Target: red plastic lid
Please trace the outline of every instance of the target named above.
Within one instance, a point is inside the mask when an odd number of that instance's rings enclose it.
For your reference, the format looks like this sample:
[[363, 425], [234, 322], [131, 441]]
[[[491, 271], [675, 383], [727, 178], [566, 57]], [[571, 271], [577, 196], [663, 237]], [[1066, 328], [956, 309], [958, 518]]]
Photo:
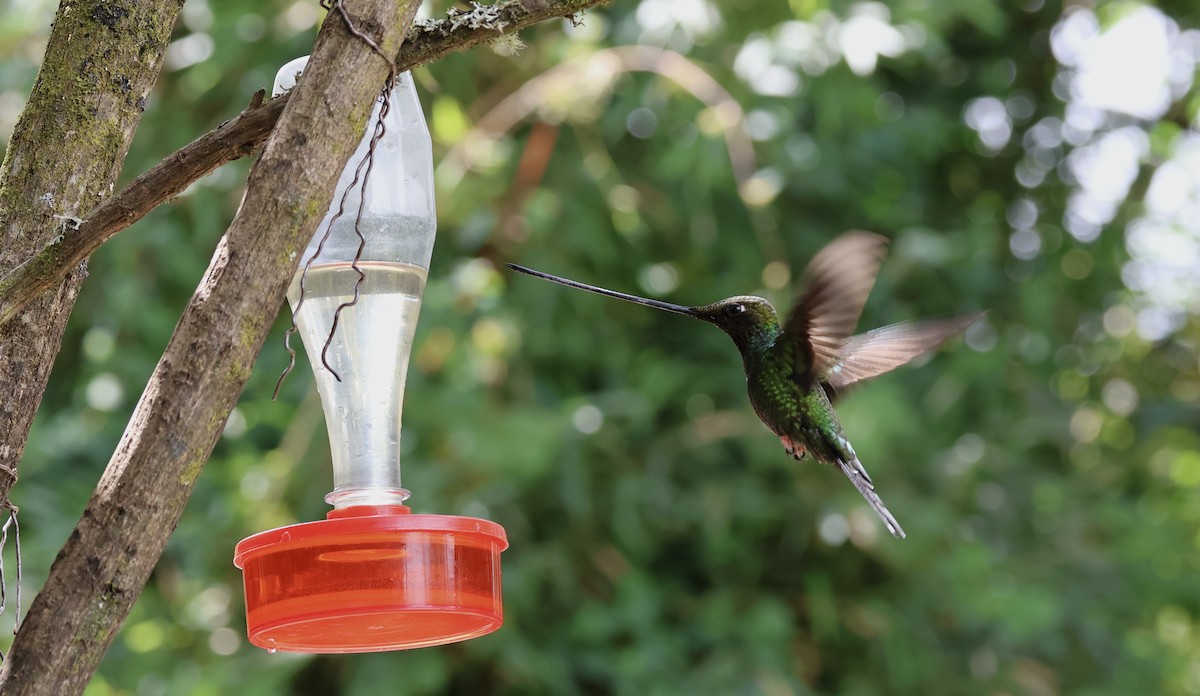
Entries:
[[364, 506], [332, 511], [326, 520], [268, 530], [242, 540], [235, 548], [235, 565], [244, 571], [249, 642], [265, 649], [311, 653], [372, 652], [431, 646], [469, 639], [492, 632], [503, 624], [499, 555], [508, 545], [503, 527], [487, 520], [447, 515], [411, 514], [406, 506]]

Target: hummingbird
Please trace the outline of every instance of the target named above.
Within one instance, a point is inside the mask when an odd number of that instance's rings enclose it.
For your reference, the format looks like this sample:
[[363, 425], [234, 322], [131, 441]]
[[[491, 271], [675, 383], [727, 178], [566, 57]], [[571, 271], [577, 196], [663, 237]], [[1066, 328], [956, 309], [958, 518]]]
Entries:
[[905, 538], [904, 531], [875, 491], [874, 483], [852, 447], [834, 410], [831, 398], [851, 384], [886, 373], [939, 346], [983, 315], [981, 311], [949, 318], [892, 324], [857, 335], [852, 335], [886, 253], [888, 238], [870, 232], [852, 231], [839, 236], [822, 249], [807, 265], [790, 311], [782, 325], [773, 306], [764, 298], [746, 295], [730, 297], [708, 305], [686, 306], [640, 297], [574, 281], [510, 263], [510, 269], [567, 286], [702, 320], [720, 327], [734, 342], [742, 357], [750, 402], [757, 416], [780, 439], [786, 453], [799, 461], [809, 453], [818, 461], [836, 466], [853, 484], [896, 538]]

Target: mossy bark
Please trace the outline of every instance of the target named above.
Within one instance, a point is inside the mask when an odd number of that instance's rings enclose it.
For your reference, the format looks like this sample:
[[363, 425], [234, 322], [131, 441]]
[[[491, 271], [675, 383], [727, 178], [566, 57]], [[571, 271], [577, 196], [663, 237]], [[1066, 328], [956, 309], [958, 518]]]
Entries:
[[[183, 0], [136, 2], [129, 0], [65, 0], [60, 5], [37, 80], [12, 136], [0, 174], [0, 274], [8, 272], [48, 243], [56, 235], [71, 228], [66, 218], [88, 211], [110, 194], [143, 111], [146, 96], [157, 78], [168, 41]], [[28, 306], [14, 320], [0, 328], [0, 383], [5, 393], [0, 402], [0, 504], [7, 502], [34, 415], [37, 411], [70, 312], [86, 272], [84, 265], [76, 264], [50, 291]]]
[[[56, 559], [0, 671], [0, 691], [6, 695], [77, 694], [84, 689], [159, 558], [246, 379], [297, 265], [301, 252], [328, 207], [336, 179], [363, 133], [352, 126], [365, 121], [387, 74], [387, 64], [362, 41], [351, 36], [335, 11], [321, 29], [310, 62], [250, 174], [243, 205], [217, 248], [207, 272], [182, 317], [83, 516]], [[395, 55], [418, 6], [417, 0], [358, 0], [348, 7], [355, 24], [390, 55]]]

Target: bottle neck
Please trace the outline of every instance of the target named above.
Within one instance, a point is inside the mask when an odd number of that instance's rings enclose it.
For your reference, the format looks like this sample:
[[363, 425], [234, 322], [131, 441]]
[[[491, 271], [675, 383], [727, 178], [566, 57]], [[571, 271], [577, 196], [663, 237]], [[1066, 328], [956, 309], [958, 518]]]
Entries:
[[400, 506], [411, 496], [410, 492], [403, 488], [372, 488], [361, 487], [357, 488], [336, 489], [325, 496], [325, 501], [331, 505], [337, 510], [361, 506]]

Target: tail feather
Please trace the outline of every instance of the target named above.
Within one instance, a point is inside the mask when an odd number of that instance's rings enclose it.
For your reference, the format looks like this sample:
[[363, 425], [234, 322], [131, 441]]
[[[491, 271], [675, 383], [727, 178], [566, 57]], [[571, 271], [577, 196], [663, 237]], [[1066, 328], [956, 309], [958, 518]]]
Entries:
[[873, 508], [884, 523], [890, 533], [899, 538], [905, 538], [906, 534], [874, 490], [873, 486], [862, 465], [856, 457], [850, 462], [846, 462], [840, 459], [837, 460], [837, 464], [841, 470]]

